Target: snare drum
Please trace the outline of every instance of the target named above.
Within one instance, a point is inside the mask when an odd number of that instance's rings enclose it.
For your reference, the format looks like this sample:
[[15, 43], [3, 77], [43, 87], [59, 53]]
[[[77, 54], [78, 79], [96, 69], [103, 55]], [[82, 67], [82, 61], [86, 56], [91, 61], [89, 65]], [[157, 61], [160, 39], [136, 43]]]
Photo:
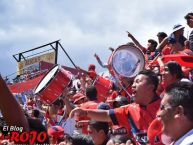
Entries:
[[72, 79], [72, 74], [68, 71], [67, 71], [60, 66], [58, 65], [56, 65], [46, 74], [37, 86], [34, 91], [35, 95], [37, 95], [43, 102], [47, 104], [51, 104], [56, 100], [62, 95], [62, 93], [67, 86], [71, 83]]
[[113, 83], [109, 80], [103, 77], [99, 76], [95, 79], [95, 80], [93, 84], [96, 88], [97, 90], [97, 98], [99, 102], [105, 102], [107, 97], [110, 96], [113, 85]]

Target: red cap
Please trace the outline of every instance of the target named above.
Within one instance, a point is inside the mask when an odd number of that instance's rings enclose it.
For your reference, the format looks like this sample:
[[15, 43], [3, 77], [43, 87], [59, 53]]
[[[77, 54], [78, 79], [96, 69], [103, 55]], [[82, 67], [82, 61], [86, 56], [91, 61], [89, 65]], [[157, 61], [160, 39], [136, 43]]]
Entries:
[[88, 71], [92, 70], [95, 71], [95, 65], [93, 64], [89, 64]]
[[72, 103], [75, 103], [80, 100], [84, 98], [86, 98], [86, 96], [81, 93], [78, 93], [74, 95], [73, 98], [74, 102]]
[[47, 131], [49, 136], [55, 138], [60, 138], [64, 137], [64, 129], [60, 126], [52, 126], [50, 127], [49, 127]]
[[90, 78], [95, 78], [97, 76], [96, 72], [91, 70], [92, 71], [88, 71], [88, 74]]

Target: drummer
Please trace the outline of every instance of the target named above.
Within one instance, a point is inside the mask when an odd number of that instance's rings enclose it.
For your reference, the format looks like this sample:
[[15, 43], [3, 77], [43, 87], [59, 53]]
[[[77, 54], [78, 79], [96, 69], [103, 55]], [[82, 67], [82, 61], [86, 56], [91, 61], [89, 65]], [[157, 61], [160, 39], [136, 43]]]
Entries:
[[47, 122], [48, 126], [53, 126], [58, 124], [56, 123], [60, 122], [56, 119], [58, 119], [58, 113], [61, 108], [63, 104], [63, 100], [57, 99], [54, 103], [49, 106], [47, 112], [46, 110], [46, 115], [45, 115]]

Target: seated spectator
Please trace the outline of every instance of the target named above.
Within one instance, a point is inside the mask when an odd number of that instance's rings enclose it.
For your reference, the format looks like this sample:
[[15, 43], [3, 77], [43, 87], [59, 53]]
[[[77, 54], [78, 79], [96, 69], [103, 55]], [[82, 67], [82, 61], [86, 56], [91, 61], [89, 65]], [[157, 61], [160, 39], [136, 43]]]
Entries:
[[157, 112], [158, 119], [160, 119], [163, 125], [163, 130], [162, 128], [163, 133], [170, 137], [173, 141], [172, 145], [189, 145], [193, 144], [193, 84], [188, 82], [181, 82], [170, 85], [167, 89], [166, 88], [165, 94], [161, 102], [160, 109], [158, 113]]

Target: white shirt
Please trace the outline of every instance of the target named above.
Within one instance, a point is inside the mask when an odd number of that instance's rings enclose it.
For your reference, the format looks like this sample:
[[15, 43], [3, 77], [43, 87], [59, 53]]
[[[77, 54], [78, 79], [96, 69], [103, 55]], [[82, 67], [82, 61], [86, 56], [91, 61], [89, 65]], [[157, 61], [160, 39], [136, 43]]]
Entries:
[[72, 135], [74, 133], [75, 127], [76, 122], [74, 118], [69, 118], [63, 122], [62, 127], [64, 128], [64, 132], [70, 135]]
[[193, 145], [193, 129], [191, 129], [191, 130], [179, 139], [172, 145]]

